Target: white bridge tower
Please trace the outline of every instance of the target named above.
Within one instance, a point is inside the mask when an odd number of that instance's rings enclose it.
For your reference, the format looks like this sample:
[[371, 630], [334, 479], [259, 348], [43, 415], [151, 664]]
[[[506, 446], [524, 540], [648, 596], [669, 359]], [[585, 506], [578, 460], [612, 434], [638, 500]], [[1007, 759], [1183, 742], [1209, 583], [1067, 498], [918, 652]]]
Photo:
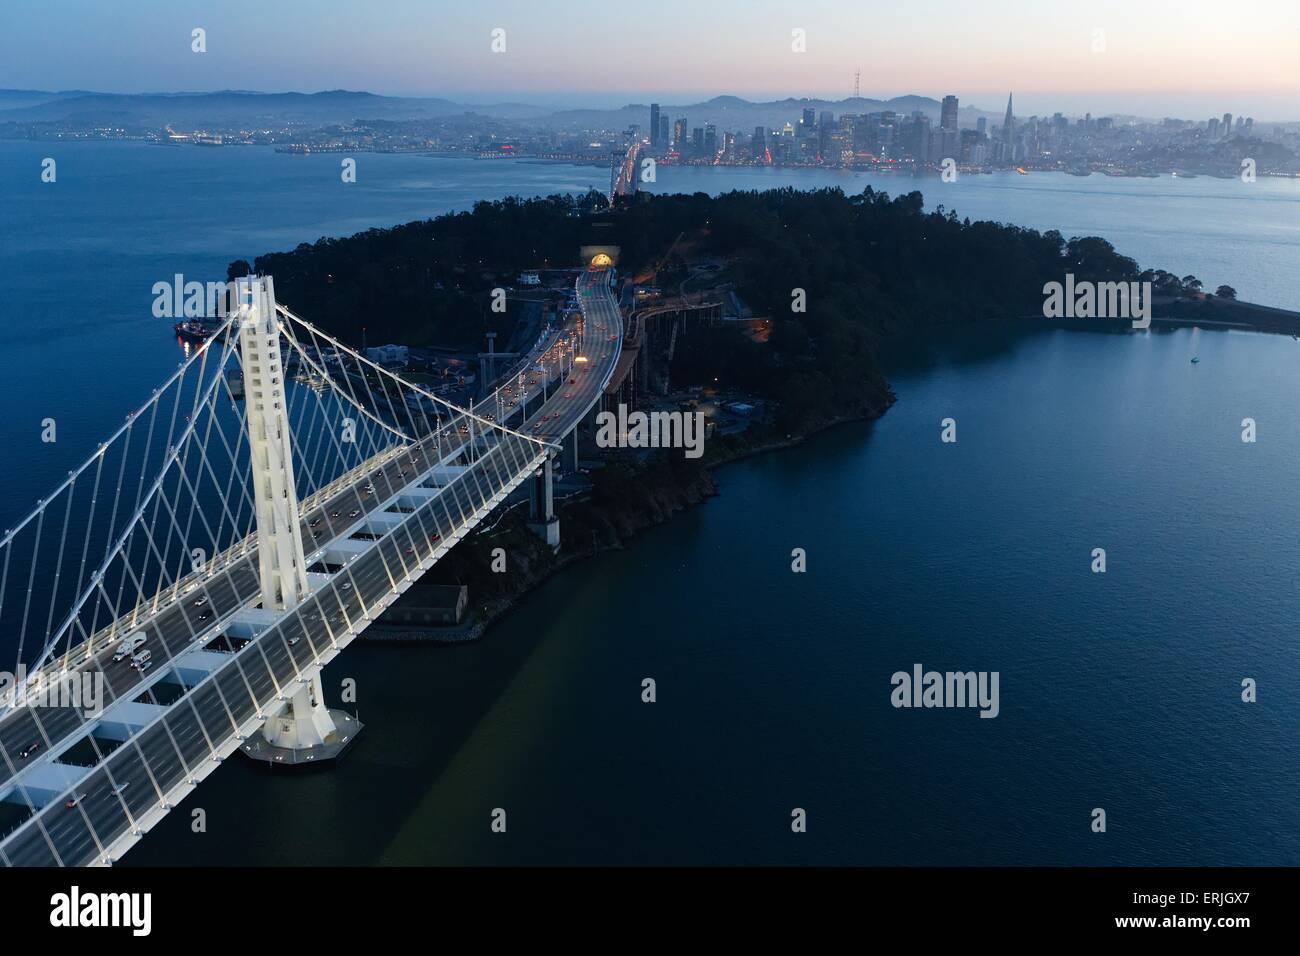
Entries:
[[[309, 588], [293, 467], [292, 448], [273, 283], [270, 276], [250, 276], [236, 279], [237, 325], [239, 336], [239, 356], [243, 371], [253, 496], [256, 507], [257, 548], [263, 609], [270, 611], [291, 611], [309, 594]], [[337, 730], [335, 720], [325, 705], [319, 670], [309, 682], [298, 689], [280, 714], [269, 717], [262, 734], [272, 748], [297, 752], [319, 747], [332, 749]], [[245, 748], [252, 756], [262, 755]]]

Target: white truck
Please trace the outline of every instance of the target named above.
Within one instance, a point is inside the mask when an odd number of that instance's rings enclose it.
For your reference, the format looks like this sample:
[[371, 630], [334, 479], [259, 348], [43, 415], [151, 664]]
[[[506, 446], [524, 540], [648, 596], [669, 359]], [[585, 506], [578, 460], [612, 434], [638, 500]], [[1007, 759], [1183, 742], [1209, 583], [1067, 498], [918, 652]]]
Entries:
[[138, 633], [129, 636], [118, 645], [117, 649], [112, 658], [112, 662], [118, 662], [132, 655], [144, 644], [146, 639], [143, 634]]

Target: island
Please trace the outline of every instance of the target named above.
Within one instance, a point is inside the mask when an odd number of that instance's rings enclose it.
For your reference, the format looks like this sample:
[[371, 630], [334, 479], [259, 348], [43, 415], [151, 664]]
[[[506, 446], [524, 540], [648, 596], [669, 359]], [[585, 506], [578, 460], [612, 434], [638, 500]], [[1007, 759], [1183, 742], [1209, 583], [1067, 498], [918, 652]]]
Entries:
[[[613, 207], [600, 193], [479, 202], [471, 210], [313, 243], [231, 264], [227, 275], [272, 274], [280, 300], [324, 330], [452, 396], [459, 385], [467, 401], [499, 370], [483, 361], [493, 342], [517, 342], [563, 310], [584, 250], [614, 249], [629, 335], [638, 337], [640, 387], [617, 395], [651, 407], [700, 412], [709, 423], [701, 457], [689, 457], [679, 449], [604, 449], [575, 475], [559, 506], [567, 532], [557, 553], [527, 530], [522, 512], [510, 508], [455, 547], [366, 637], [373, 640], [471, 640], [526, 592], [569, 563], [624, 544], [637, 533], [716, 493], [711, 469], [743, 456], [794, 444], [836, 423], [880, 417], [894, 401], [883, 357], [899, 343], [940, 343], [953, 326], [987, 326], [991, 348], [1044, 318], [1044, 288], [1068, 275], [1079, 283], [1148, 283], [1161, 322], [1196, 321], [1293, 331], [1297, 315], [1236, 302], [1230, 286], [1207, 295], [1195, 276], [1139, 267], [1105, 240], [962, 218], [942, 207], [926, 212], [921, 192], [894, 196], [869, 187], [857, 195], [834, 189], [636, 196]], [[495, 549], [509, 552], [512, 574], [493, 573]], [[1114, 333], [1129, 324], [1112, 320], [1076, 325]], [[672, 316], [671, 333], [656, 331], [655, 316]]]

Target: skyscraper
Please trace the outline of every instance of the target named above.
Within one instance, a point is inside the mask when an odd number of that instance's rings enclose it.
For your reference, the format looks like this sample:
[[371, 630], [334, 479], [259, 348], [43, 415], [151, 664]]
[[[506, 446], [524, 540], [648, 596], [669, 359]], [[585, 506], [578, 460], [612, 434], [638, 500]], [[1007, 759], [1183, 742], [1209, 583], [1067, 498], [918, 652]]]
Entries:
[[902, 148], [912, 156], [915, 161], [923, 164], [929, 162], [931, 155], [931, 130], [929, 117], [920, 111], [915, 111], [907, 128], [907, 138]]
[[660, 105], [657, 103], [652, 103], [650, 107], [650, 138], [651, 146], [660, 146]]
[[830, 154], [831, 144], [831, 135], [835, 128], [834, 117], [832, 111], [821, 111], [817, 131], [817, 151], [819, 159], [825, 161]]
[[1013, 117], [1012, 94], [1009, 93], [1007, 107], [1002, 132], [1002, 137], [1003, 141], [1010, 145], [1013, 141], [1014, 123]]
[[947, 95], [942, 100], [941, 109], [940, 128], [944, 130], [958, 130], [958, 98], [954, 95]]

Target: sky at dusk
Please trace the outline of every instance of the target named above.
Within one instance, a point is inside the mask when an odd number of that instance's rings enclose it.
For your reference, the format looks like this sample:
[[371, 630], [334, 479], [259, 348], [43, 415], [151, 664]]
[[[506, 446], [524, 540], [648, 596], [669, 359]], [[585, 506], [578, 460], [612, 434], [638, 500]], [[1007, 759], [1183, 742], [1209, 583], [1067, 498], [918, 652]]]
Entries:
[[[510, 101], [562, 106], [612, 107], [632, 102], [686, 103], [724, 93], [755, 99], [814, 96], [838, 99], [850, 95], [858, 68], [863, 96], [957, 94], [965, 104], [998, 111], [1014, 89], [1018, 114], [1055, 111], [1203, 117], [1229, 111], [1265, 119], [1300, 120], [1300, 0], [928, 0], [924, 3], [880, 4], [849, 0], [732, 0], [705, 4], [697, 0], [628, 0], [607, 4], [561, 0], [208, 0], [0, 0], [0, 88], [152, 91], [356, 89], [395, 95], [434, 95], [474, 103]], [[194, 27], [206, 29], [208, 53], [191, 53], [190, 36]], [[506, 52], [490, 51], [492, 29], [506, 30]], [[806, 53], [792, 52], [792, 29], [806, 30]]]

